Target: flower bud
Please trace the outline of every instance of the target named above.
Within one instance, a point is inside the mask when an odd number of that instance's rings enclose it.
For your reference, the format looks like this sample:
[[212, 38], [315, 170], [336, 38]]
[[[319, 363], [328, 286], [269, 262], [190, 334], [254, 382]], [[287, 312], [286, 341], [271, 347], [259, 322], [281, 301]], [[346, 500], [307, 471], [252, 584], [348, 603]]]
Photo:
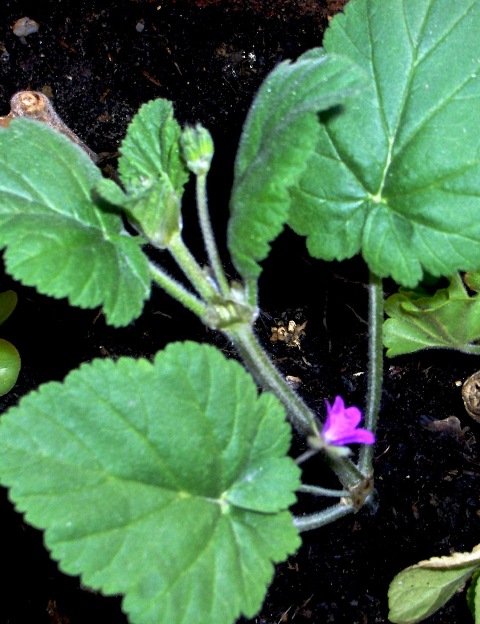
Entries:
[[184, 158], [188, 169], [196, 175], [206, 175], [209, 170], [214, 151], [213, 141], [209, 131], [200, 124], [196, 124], [196, 127], [188, 126], [183, 129], [180, 141]]

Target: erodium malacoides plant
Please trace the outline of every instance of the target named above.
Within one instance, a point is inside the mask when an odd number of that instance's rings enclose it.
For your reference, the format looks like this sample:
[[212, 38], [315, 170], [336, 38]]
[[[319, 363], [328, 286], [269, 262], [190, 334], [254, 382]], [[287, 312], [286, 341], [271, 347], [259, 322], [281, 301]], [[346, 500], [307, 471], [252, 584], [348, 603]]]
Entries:
[[[190, 342], [172, 343], [150, 359], [97, 359], [71, 372], [63, 382], [45, 383], [2, 416], [0, 424], [0, 480], [27, 521], [45, 531], [45, 544], [64, 572], [81, 575], [83, 584], [108, 594], [124, 594], [123, 607], [132, 624], [229, 624], [242, 614], [252, 618], [260, 608], [277, 563], [299, 549], [301, 532], [319, 528], [371, 504], [374, 495], [373, 442], [381, 404], [384, 346], [388, 357], [424, 348], [443, 347], [479, 352], [480, 184], [480, 3], [476, 0], [352, 0], [331, 23], [321, 47], [278, 65], [264, 80], [246, 118], [235, 161], [227, 244], [237, 276], [227, 277], [209, 216], [206, 183], [214, 148], [209, 131], [200, 125], [181, 128], [174, 116], [172, 102], [160, 99], [145, 103], [132, 120], [121, 146], [117, 181], [103, 177], [90, 150], [65, 127], [42, 94], [16, 96], [0, 130], [0, 238], [6, 269], [15, 279], [82, 308], [100, 307], [108, 324], [119, 328], [137, 319], [153, 287], [160, 287], [233, 344], [243, 364], [228, 359], [212, 346]], [[369, 269], [368, 387], [364, 405], [350, 406], [347, 397], [327, 397], [325, 413], [315, 413], [288, 384], [259, 345], [254, 328], [259, 306], [258, 278], [273, 241], [287, 225], [304, 238], [311, 257], [338, 261], [360, 253]], [[395, 579], [390, 590], [390, 622], [418, 622], [439, 607], [464, 582], [472, 578], [469, 596], [476, 618], [476, 582], [480, 559], [476, 551], [418, 564]], [[195, 177], [198, 227], [204, 243], [206, 261], [201, 264], [182, 239], [182, 193], [189, 176]], [[301, 466], [318, 462], [318, 483], [330, 469], [339, 477], [338, 490], [301, 482]], [[317, 495], [318, 512], [294, 516], [290, 510], [298, 491]], [[423, 278], [448, 277], [448, 286], [429, 296], [421, 290]], [[289, 455], [292, 429], [304, 440], [305, 453], [296, 459]], [[389, 276], [399, 285], [400, 291], [384, 302], [382, 280]], [[176, 262], [178, 274], [165, 271], [158, 250]], [[14, 109], [25, 98], [44, 113]], [[156, 262], [148, 255], [154, 246]]]

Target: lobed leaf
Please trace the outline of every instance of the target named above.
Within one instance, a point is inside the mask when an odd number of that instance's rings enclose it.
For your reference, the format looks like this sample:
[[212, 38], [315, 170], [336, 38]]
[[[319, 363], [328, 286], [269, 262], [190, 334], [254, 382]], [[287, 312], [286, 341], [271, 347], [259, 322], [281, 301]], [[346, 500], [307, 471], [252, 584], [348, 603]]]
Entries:
[[480, 4], [475, 0], [452, 4], [446, 0], [388, 0], [355, 0], [346, 6], [344, 15], [337, 15], [326, 33], [324, 44], [325, 52], [344, 55], [360, 65], [368, 76], [366, 88], [355, 103], [348, 103], [340, 116], [324, 118], [315, 150], [292, 192], [292, 205], [287, 223], [298, 233], [307, 237], [307, 247], [313, 257], [344, 260], [361, 251], [371, 270], [379, 276], [391, 276], [400, 284], [414, 288], [425, 271], [437, 277], [480, 266], [480, 223], [476, 217], [480, 207], [480, 90], [478, 43], [480, 27]]
[[0, 421], [0, 480], [11, 488], [10, 496], [32, 525], [46, 530], [45, 542], [66, 573], [81, 574], [84, 583], [107, 594], [125, 593], [123, 606], [134, 624], [230, 623], [242, 614], [251, 618], [260, 607], [273, 573], [273, 564], [299, 548], [299, 538], [287, 508], [295, 499], [294, 492], [299, 484], [299, 469], [287, 455], [291, 433], [281, 404], [270, 394], [257, 395], [256, 384], [238, 363], [228, 360], [213, 347], [188, 343], [172, 343], [151, 362], [141, 359], [97, 360], [71, 373], [63, 383], [46, 383], [7, 412]]
[[387, 350], [387, 356], [391, 357], [427, 348], [451, 348], [468, 352], [471, 345], [480, 339], [480, 295], [469, 296], [458, 273], [450, 279], [448, 288], [439, 289], [432, 297], [416, 292], [403, 291], [388, 298], [385, 303], [385, 312], [389, 318], [384, 322], [383, 340]]
[[164, 176], [174, 190], [181, 196], [183, 187], [188, 178], [188, 172], [181, 156], [180, 141], [181, 130], [179, 125], [173, 116], [173, 106], [170, 101], [159, 98], [142, 105], [130, 123], [120, 148], [121, 155], [118, 165], [118, 169], [122, 182], [127, 190], [143, 189], [147, 186], [149, 181], [154, 181]]
[[146, 235], [159, 247], [167, 247], [171, 237], [181, 230], [181, 201], [184, 185], [188, 178], [188, 172], [181, 156], [180, 140], [181, 128], [173, 116], [173, 107], [171, 102], [163, 99], [157, 99], [146, 103], [139, 110], [129, 125], [120, 149], [121, 154], [118, 166], [119, 175], [126, 192], [113, 189], [113, 182], [104, 179], [96, 188], [106, 200], [121, 206]]
[[262, 270], [258, 263], [268, 255], [270, 243], [281, 231], [286, 221], [291, 200], [287, 191], [298, 179], [315, 144], [319, 131], [318, 112], [340, 104], [349, 96], [358, 92], [361, 75], [352, 62], [336, 56], [325, 56], [320, 48], [305, 53], [292, 63], [288, 61], [280, 63], [267, 77], [261, 86], [251, 107], [244, 125], [235, 164], [234, 179], [231, 200], [231, 215], [228, 232], [229, 249], [237, 269], [244, 278], [257, 278]]
[[145, 299], [150, 295], [150, 280], [147, 260], [135, 239], [124, 232], [120, 216], [100, 209], [92, 200], [92, 189], [102, 177], [101, 173], [82, 149], [44, 124], [26, 119], [12, 121], [9, 128], [0, 128], [0, 246], [6, 247], [5, 260], [7, 271], [20, 281], [36, 288], [41, 292], [58, 298], [67, 297], [72, 304], [86, 309], [101, 305], [109, 323], [118, 326], [127, 324], [141, 313]]

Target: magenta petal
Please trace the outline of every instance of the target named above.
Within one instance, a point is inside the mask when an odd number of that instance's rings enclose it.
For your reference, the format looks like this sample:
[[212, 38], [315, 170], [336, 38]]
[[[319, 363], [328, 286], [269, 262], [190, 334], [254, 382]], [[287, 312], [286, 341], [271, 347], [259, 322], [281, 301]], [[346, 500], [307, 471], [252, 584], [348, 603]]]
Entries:
[[357, 428], [362, 418], [362, 414], [358, 408], [353, 406], [346, 408], [343, 399], [339, 396], [337, 396], [332, 406], [327, 402], [327, 416], [322, 433], [324, 439], [328, 444], [340, 446], [353, 443], [370, 444], [374, 444], [374, 436], [371, 432], [361, 428]]
[[337, 446], [341, 446], [350, 444], [354, 443], [365, 444], [374, 444], [375, 438], [373, 433], [365, 429], [359, 428], [349, 434], [346, 434], [344, 437], [340, 436], [330, 443]]

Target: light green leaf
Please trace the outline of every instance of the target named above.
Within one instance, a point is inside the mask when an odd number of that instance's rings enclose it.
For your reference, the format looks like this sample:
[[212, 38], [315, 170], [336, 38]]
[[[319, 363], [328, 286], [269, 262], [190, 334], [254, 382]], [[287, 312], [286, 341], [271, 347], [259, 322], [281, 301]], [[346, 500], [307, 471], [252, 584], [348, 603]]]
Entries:
[[314, 49], [303, 55], [294, 63], [286, 61], [278, 65], [263, 82], [249, 112], [244, 126], [236, 159], [234, 181], [231, 199], [231, 215], [228, 234], [230, 251], [237, 269], [244, 278], [257, 278], [262, 270], [258, 263], [268, 255], [270, 243], [281, 231], [286, 220], [290, 203], [288, 190], [298, 179], [314, 146], [319, 132], [318, 112], [341, 104], [349, 95], [357, 94], [362, 75], [351, 61], [334, 56], [324, 56], [322, 49]]
[[0, 339], [0, 396], [5, 395], [14, 387], [21, 369], [21, 360], [20, 355], [15, 346], [5, 339]]
[[139, 315], [150, 292], [150, 280], [147, 260], [135, 239], [124, 233], [120, 216], [101, 210], [92, 200], [92, 189], [103, 175], [82, 149], [44, 124], [26, 119], [12, 121], [9, 128], [0, 128], [0, 246], [7, 246], [5, 257], [7, 271], [20, 281], [36, 288], [41, 292], [58, 298], [67, 297], [73, 305], [85, 308], [92, 308], [101, 305], [109, 323], [117, 326], [126, 324]]
[[173, 107], [171, 102], [163, 99], [157, 99], [144, 104], [132, 120], [120, 148], [121, 155], [118, 166], [119, 175], [127, 193], [112, 189], [113, 183], [103, 179], [96, 188], [105, 199], [122, 207], [150, 240], [159, 247], [167, 247], [171, 236], [181, 231], [181, 200], [183, 193], [183, 187], [188, 178], [188, 171], [181, 157], [180, 140], [181, 130], [179, 125], [173, 117]]
[[384, 344], [387, 348], [387, 356], [391, 357], [428, 348], [452, 348], [466, 352], [472, 352], [472, 344], [480, 339], [480, 295], [470, 297], [464, 287], [459, 273], [451, 278], [449, 287], [440, 289], [432, 296], [427, 296], [417, 292], [402, 291], [389, 297], [385, 303], [385, 311], [389, 318], [385, 321], [383, 335]]
[[436, 557], [409, 567], [402, 571], [395, 577], [390, 585], [388, 593], [389, 603], [389, 621], [395, 624], [414, 624], [423, 620], [439, 609], [463, 586], [480, 564], [480, 546], [476, 546], [471, 552], [463, 553], [455, 553], [450, 556]]
[[181, 133], [180, 127], [173, 116], [173, 107], [170, 101], [163, 99], [156, 99], [143, 104], [130, 123], [120, 148], [121, 156], [119, 160], [118, 169], [122, 182], [127, 190], [146, 188], [148, 181], [154, 181], [163, 175], [180, 196], [184, 185], [188, 178], [188, 172], [182, 159], [179, 140]]
[[227, 359], [213, 347], [191, 343], [173, 343], [157, 355], [153, 364], [144, 359], [97, 360], [70, 374], [63, 383], [47, 383], [6, 413], [0, 421], [0, 480], [11, 488], [10, 496], [32, 525], [46, 530], [45, 542], [66, 573], [81, 574], [84, 583], [107, 594], [125, 593], [123, 606], [133, 624], [229, 624], [243, 613], [250, 618], [259, 610], [276, 561], [281, 561], [299, 547], [299, 538], [287, 508], [295, 501], [294, 492], [299, 484], [299, 469], [287, 455], [291, 432], [282, 406], [271, 394], [258, 395], [255, 383], [239, 364]]
[[292, 203], [288, 223], [299, 234], [307, 236], [307, 245], [312, 257], [343, 260], [361, 251], [371, 270], [379, 276], [391, 276], [402, 285], [414, 288], [425, 271], [435, 276], [453, 274], [456, 270], [480, 267], [480, 222], [477, 217], [480, 207], [480, 87], [478, 43], [480, 28], [480, 3], [476, 0], [452, 3], [445, 0], [355, 0], [346, 5], [344, 13], [333, 20], [324, 40], [325, 52], [346, 55], [368, 74], [368, 86], [353, 105], [349, 101], [341, 115], [324, 119], [316, 148], [298, 184], [292, 191]]

